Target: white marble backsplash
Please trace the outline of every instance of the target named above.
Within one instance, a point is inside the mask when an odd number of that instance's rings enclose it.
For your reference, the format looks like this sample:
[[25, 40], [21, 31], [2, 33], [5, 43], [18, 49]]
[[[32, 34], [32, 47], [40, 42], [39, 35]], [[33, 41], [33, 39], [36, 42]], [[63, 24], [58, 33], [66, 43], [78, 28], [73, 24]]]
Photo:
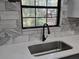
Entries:
[[[20, 6], [20, 2], [12, 3], [14, 2], [8, 2], [8, 0], [0, 0], [0, 35], [1, 35], [5, 36], [4, 32], [5, 33], [9, 36], [7, 40], [5, 38], [7, 37], [4, 37], [0, 36], [0, 37], [4, 39], [0, 39], [0, 45], [3, 44], [3, 40], [5, 42], [6, 40], [6, 42], [10, 41], [11, 43], [9, 44], [13, 44], [16, 40], [14, 41], [15, 38], [21, 35], [22, 31], [21, 33], [21, 17]], [[1, 44], [1, 42], [2, 42], [2, 43]]]

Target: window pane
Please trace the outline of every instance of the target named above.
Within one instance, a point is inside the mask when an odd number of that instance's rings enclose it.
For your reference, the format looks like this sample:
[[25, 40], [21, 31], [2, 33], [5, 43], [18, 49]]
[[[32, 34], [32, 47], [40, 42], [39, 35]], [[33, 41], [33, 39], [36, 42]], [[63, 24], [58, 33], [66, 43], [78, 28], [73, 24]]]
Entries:
[[57, 19], [55, 18], [47, 18], [47, 24], [50, 25], [56, 25], [57, 21]]
[[43, 9], [36, 9], [36, 17], [45, 17], [46, 15], [46, 9], [42, 8]]
[[34, 6], [34, 0], [22, 0], [22, 5], [27, 5]]
[[46, 6], [46, 0], [36, 0], [36, 6]]
[[24, 18], [23, 21], [23, 27], [35, 27], [35, 18]]
[[36, 18], [36, 26], [43, 26], [44, 23], [46, 23], [46, 18]]
[[58, 2], [58, 0], [48, 0], [48, 6], [57, 6]]
[[57, 9], [48, 9], [48, 13], [47, 17], [56, 18], [57, 16]]
[[33, 8], [22, 8], [22, 11], [23, 17], [35, 17], [35, 9]]

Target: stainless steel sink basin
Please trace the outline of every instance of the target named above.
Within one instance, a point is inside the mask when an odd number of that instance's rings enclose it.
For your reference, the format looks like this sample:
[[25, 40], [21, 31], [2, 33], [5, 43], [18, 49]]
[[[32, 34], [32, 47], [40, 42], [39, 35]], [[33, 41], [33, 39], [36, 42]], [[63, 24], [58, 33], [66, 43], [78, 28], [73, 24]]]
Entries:
[[65, 43], [61, 41], [54, 41], [56, 42], [52, 42], [41, 44], [29, 46], [28, 48], [31, 54], [33, 54], [35, 56], [39, 56], [48, 54], [62, 51], [72, 49], [72, 47]]

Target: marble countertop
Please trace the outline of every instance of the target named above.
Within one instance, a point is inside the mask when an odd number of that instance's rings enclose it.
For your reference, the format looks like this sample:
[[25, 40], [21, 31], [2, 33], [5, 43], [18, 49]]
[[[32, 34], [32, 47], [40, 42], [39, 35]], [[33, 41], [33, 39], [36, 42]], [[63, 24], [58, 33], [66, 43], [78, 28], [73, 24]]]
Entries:
[[[39, 40], [40, 41], [37, 40], [29, 42], [22, 43], [9, 45], [1, 46], [0, 49], [0, 59], [57, 59], [71, 55], [79, 53], [79, 35], [72, 36], [64, 37], [59, 38], [61, 37], [53, 37], [50, 35], [45, 42], [43, 42]], [[32, 55], [31, 54], [28, 49], [28, 46], [38, 44], [50, 42], [54, 42], [52, 41], [62, 41], [69, 45], [73, 47], [72, 49], [64, 51], [53, 53], [41, 56], [36, 57]]]

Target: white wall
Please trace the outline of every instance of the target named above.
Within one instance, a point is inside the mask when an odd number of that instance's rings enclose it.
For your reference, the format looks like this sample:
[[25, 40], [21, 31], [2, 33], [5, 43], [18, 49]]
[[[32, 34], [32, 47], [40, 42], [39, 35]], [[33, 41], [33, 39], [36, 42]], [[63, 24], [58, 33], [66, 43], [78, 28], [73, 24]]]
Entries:
[[78, 17], [79, 19], [79, 0], [68, 0], [68, 17]]
[[73, 1], [75, 0], [68, 0], [68, 17], [72, 17], [73, 15], [74, 3]]

